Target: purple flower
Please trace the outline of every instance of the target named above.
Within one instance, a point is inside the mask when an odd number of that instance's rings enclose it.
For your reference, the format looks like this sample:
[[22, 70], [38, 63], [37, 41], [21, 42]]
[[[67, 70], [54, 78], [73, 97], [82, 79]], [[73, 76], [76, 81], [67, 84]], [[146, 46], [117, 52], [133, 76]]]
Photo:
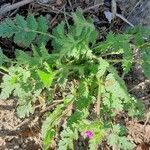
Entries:
[[93, 138], [93, 132], [91, 131], [86, 131], [84, 134], [84, 136], [90, 139]]

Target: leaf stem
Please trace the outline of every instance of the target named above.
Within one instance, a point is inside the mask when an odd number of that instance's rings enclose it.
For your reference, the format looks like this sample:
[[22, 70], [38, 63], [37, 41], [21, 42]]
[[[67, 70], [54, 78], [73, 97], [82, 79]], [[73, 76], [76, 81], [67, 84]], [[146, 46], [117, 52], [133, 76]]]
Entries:
[[43, 32], [35, 30], [27, 30], [28, 32], [32, 32], [46, 36], [49, 36], [51, 38], [56, 38], [56, 37], [48, 33]]
[[0, 66], [0, 70], [2, 70], [8, 73], [10, 71], [8, 69], [3, 66]]
[[[125, 61], [122, 59], [107, 59], [108, 62], [115, 63], [119, 63]], [[134, 60], [130, 61], [133, 63], [137, 63], [142, 64], [143, 62], [142, 58], [141, 60], [137, 59], [139, 60]], [[150, 61], [144, 61], [146, 62], [150, 62]], [[129, 60], [128, 59], [128, 61], [129, 61]]]
[[97, 109], [96, 107], [97, 112], [97, 116], [100, 116], [100, 112], [101, 100], [101, 79], [98, 79], [98, 89], [97, 102]]

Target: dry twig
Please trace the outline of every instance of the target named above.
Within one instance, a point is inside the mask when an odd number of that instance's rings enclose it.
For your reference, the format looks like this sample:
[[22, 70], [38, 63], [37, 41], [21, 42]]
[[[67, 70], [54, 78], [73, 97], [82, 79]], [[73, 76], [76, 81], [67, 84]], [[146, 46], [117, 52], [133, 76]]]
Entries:
[[0, 15], [3, 15], [7, 13], [8, 12], [21, 7], [30, 3], [34, 1], [35, 0], [23, 0], [17, 3], [15, 3], [11, 5], [5, 6], [1, 8], [0, 9]]
[[[132, 27], [134, 27], [134, 25], [130, 22], [123, 16], [117, 13], [116, 12], [115, 10], [114, 15], [117, 15], [115, 16], [121, 19]], [[85, 12], [86, 12], [90, 10], [90, 9], [94, 9], [100, 6], [103, 6], [104, 3], [100, 3], [98, 4], [97, 4], [93, 6], [87, 8], [82, 11]], [[116, 9], [116, 8], [115, 7], [115, 9]]]
[[101, 3], [97, 4], [93, 6], [91, 6], [83, 10], [83, 12], [86, 12], [92, 9], [94, 9], [100, 6], [103, 6], [104, 3]]
[[112, 6], [111, 11], [112, 9], [112, 19], [114, 19], [116, 15], [117, 11], [117, 7], [116, 0], [112, 0], [111, 4]]
[[116, 16], [121, 19], [125, 22], [132, 27], [133, 27], [135, 26], [124, 17], [121, 15], [117, 13], [116, 12]]
[[134, 6], [132, 10], [129, 14], [127, 18], [128, 19], [129, 19], [131, 15], [135, 10], [138, 5], [140, 5], [140, 3], [144, 0], [139, 0], [135, 6]]

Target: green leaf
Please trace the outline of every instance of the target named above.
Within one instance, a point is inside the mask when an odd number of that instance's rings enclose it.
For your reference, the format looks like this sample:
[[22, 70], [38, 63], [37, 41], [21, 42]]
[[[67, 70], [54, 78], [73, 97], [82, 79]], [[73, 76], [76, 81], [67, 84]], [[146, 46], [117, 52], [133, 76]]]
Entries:
[[126, 86], [124, 80], [122, 80], [119, 76], [117, 71], [113, 66], [109, 65], [108, 70], [111, 74], [112, 73], [115, 79], [118, 83], [120, 86], [123, 91], [124, 89], [124, 94], [125, 92], [127, 96], [128, 95], [128, 91]]
[[27, 16], [27, 20], [26, 18], [28, 28], [32, 30], [37, 30], [38, 26], [38, 22], [37, 24], [36, 20], [32, 14], [30, 14]]
[[37, 72], [40, 79], [44, 85], [45, 87], [49, 88], [51, 85], [55, 75], [56, 74], [52, 72], [48, 73], [50, 72], [41, 71], [43, 70], [38, 70]]
[[1, 47], [0, 48], [0, 66], [4, 65], [3, 64], [3, 63], [8, 62], [10, 62], [10, 59], [3, 54]]
[[28, 69], [28, 67], [25, 67], [23, 68], [17, 65], [15, 66], [11, 66], [8, 70], [9, 73], [3, 76], [3, 81], [1, 85], [2, 90], [0, 95], [1, 99], [5, 99], [9, 98], [13, 93], [13, 96], [17, 97], [18, 101], [18, 108], [17, 110], [19, 117], [23, 117], [28, 116], [31, 114], [29, 113], [33, 113], [34, 110], [33, 110], [31, 102], [33, 102], [34, 98], [35, 98], [35, 94], [32, 93], [32, 91], [34, 88], [34, 87], [30, 81], [31, 77], [31, 73]]
[[31, 57], [26, 53], [21, 50], [16, 50], [16, 58], [18, 62], [18, 63], [23, 64], [29, 64], [31, 59]]
[[99, 58], [100, 62], [98, 66], [98, 70], [97, 75], [98, 78], [102, 77], [106, 72], [108, 67], [109, 67], [109, 63], [105, 60], [101, 58], [100, 59]]
[[43, 44], [42, 44], [40, 48], [40, 51], [41, 57], [44, 61], [45, 60], [49, 59], [49, 55], [48, 51]]
[[113, 133], [109, 135], [108, 138], [108, 144], [111, 146], [117, 146], [118, 144], [118, 135], [117, 134], [113, 134]]
[[113, 130], [111, 134], [108, 135], [107, 140], [109, 145], [113, 147], [118, 149], [129, 150], [134, 149], [134, 144], [130, 142], [128, 138], [124, 136], [125, 134], [125, 132], [123, 126], [120, 126], [118, 123], [117, 125], [113, 125], [112, 127], [112, 131]]
[[[62, 105], [58, 105], [53, 112], [48, 115], [50, 116], [47, 116], [45, 121], [43, 122], [41, 131], [43, 142], [44, 140], [44, 147], [48, 148], [49, 146], [50, 145], [55, 133], [53, 132], [54, 130], [53, 131], [54, 126], [58, 124], [60, 117], [61, 113], [62, 115], [63, 109], [62, 110], [63, 106]], [[49, 143], [48, 141], [49, 139]]]
[[37, 43], [40, 47], [42, 43], [45, 45], [49, 39], [49, 36], [47, 35], [48, 27], [47, 22], [45, 17], [41, 16], [37, 19], [38, 25], [38, 29], [36, 30], [40, 32], [39, 33], [41, 32], [41, 34], [40, 33], [38, 37], [37, 39]]
[[75, 33], [77, 37], [80, 36], [81, 36], [82, 39], [82, 35], [88, 35], [87, 37], [88, 39], [89, 34], [93, 33], [93, 32], [95, 29], [93, 24], [91, 20], [90, 21], [85, 19], [82, 13], [82, 10], [81, 9], [77, 9], [76, 13], [73, 14], [74, 24], [76, 28], [75, 29], [76, 32]]
[[48, 28], [47, 22], [45, 17], [41, 16], [38, 18], [38, 31], [45, 32], [47, 32]]
[[55, 135], [55, 130], [53, 129], [49, 129], [51, 130], [48, 130], [45, 137], [43, 141], [44, 147], [45, 150], [48, 150], [52, 140], [53, 140], [53, 139]]
[[25, 21], [23, 16], [19, 15], [17, 15], [15, 19], [16, 19], [16, 23], [20, 29], [24, 29], [27, 28], [27, 22]]
[[98, 149], [98, 148], [101, 143], [105, 133], [105, 130], [103, 124], [100, 120], [91, 121], [87, 120], [83, 120], [78, 126], [79, 127], [79, 131], [83, 133], [82, 134], [84, 137], [84, 133], [87, 131], [91, 131], [93, 133], [93, 137], [90, 139], [89, 140], [89, 149], [92, 150]]
[[69, 117], [67, 121], [67, 125], [70, 127], [72, 127], [76, 124], [80, 124], [82, 120], [88, 117], [89, 113], [87, 109], [81, 109], [83, 110], [78, 110]]
[[18, 30], [18, 29], [14, 22], [10, 19], [6, 19], [5, 21], [1, 22], [0, 27], [0, 37], [6, 38], [5, 37], [11, 38], [9, 37], [13, 36], [14, 33], [19, 31]]
[[135, 145], [128, 140], [127, 137], [123, 136], [124, 137], [119, 138], [119, 143], [121, 144], [118, 146], [124, 150], [130, 150], [135, 148]]
[[127, 138], [128, 137], [122, 136], [123, 137], [116, 135], [118, 134], [111, 133], [108, 137], [108, 144], [113, 147], [125, 150], [129, 150], [134, 149], [135, 145], [134, 147], [134, 144], [131, 143]]
[[57, 36], [58, 38], [53, 39], [53, 41], [52, 42], [54, 47], [57, 51], [59, 49], [58, 53], [59, 52], [60, 52], [61, 58], [70, 59], [81, 59], [87, 57], [91, 57], [92, 52], [89, 47], [89, 44], [94, 44], [96, 41], [97, 31], [96, 33], [95, 28], [91, 20], [86, 20], [82, 14], [81, 10], [78, 9], [73, 15], [74, 23], [65, 33], [64, 28], [64, 24], [63, 22], [59, 25], [53, 30], [53, 35]]
[[128, 73], [130, 71], [133, 61], [133, 52], [131, 48], [129, 43], [127, 42], [129, 41], [125, 42], [122, 46], [123, 50], [123, 61], [122, 65], [123, 67], [124, 73]]
[[150, 78], [150, 49], [148, 49], [144, 52], [143, 53], [143, 63], [142, 66], [143, 64], [144, 73], [147, 78]]
[[108, 74], [106, 78], [105, 87], [107, 91], [111, 93], [116, 97], [123, 99], [128, 99], [129, 97], [129, 96], [126, 91], [125, 89], [120, 86], [120, 82], [117, 82], [113, 74]]
[[16, 32], [14, 38], [14, 42], [20, 45], [29, 46], [32, 41], [32, 35], [29, 31], [28, 28], [27, 23], [23, 16], [19, 15], [17, 15], [15, 19], [17, 20], [15, 20], [17, 27], [18, 25], [18, 32]]
[[35, 43], [40, 45], [42, 43], [46, 44], [46, 43], [49, 39], [48, 35], [47, 34], [48, 27], [47, 24], [46, 19], [42, 17], [39, 17], [37, 22], [33, 15], [29, 14], [26, 19], [23, 16], [19, 15], [16, 16], [15, 20], [7, 19], [7, 20], [0, 23], [0, 37], [6, 38], [5, 37], [11, 38], [10, 37], [14, 36], [14, 38], [13, 38], [15, 43], [22, 46], [28, 47], [32, 44], [31, 43], [37, 42], [38, 43]]
[[6, 75], [3, 76], [3, 81], [0, 86], [2, 89], [1, 93], [0, 94], [0, 99], [6, 99], [10, 97], [8, 96], [10, 96], [12, 92], [15, 88], [14, 82], [11, 81], [14, 81], [14, 76], [11, 76], [6, 74]]
[[57, 37], [57, 38], [52, 40], [52, 44], [54, 48], [54, 50], [57, 50], [61, 48], [62, 43], [61, 42], [61, 38], [62, 40], [66, 39], [66, 37], [64, 29], [65, 22], [62, 22], [56, 26], [53, 30], [52, 32], [55, 37]]
[[150, 28], [149, 27], [141, 26], [136, 26], [136, 27], [128, 29], [126, 32], [128, 35], [129, 33], [132, 38], [132, 40], [134, 44], [135, 45], [139, 47], [143, 45], [145, 43], [145, 39], [147, 39], [149, 42], [150, 37], [149, 39], [150, 33]]
[[17, 113], [20, 118], [22, 118], [29, 117], [30, 113], [33, 113], [34, 112], [33, 109], [31, 102], [27, 103], [23, 103], [23, 104], [18, 106], [17, 109]]
[[69, 149], [73, 150], [74, 149], [74, 145], [73, 141], [76, 140], [77, 140], [78, 136], [78, 134], [77, 130], [72, 130], [68, 127], [66, 128], [60, 133], [61, 139], [58, 144], [58, 150], [65, 150]]
[[28, 42], [28, 46], [29, 45], [32, 43], [29, 41], [33, 41], [36, 37], [36, 32], [33, 32], [37, 30], [38, 25], [36, 21], [36, 20], [33, 15], [29, 14], [31, 15], [28, 15], [26, 19], [27, 23], [27, 28], [28, 26], [29, 30], [32, 30], [28, 32], [26, 36], [28, 36], [25, 38], [29, 39], [25, 42]]

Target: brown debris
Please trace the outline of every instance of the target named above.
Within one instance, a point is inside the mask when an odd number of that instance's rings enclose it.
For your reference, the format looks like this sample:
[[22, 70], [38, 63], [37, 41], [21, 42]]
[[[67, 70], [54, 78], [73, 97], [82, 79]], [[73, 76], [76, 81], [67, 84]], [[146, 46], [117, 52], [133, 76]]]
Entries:
[[127, 126], [128, 131], [128, 135], [129, 139], [137, 144], [140, 144], [144, 142], [145, 143], [149, 144], [150, 142], [150, 126], [149, 124], [147, 125], [142, 124], [135, 121], [129, 121], [126, 126]]
[[138, 145], [135, 149], [136, 150], [149, 150], [148, 146], [144, 143], [142, 143]]

